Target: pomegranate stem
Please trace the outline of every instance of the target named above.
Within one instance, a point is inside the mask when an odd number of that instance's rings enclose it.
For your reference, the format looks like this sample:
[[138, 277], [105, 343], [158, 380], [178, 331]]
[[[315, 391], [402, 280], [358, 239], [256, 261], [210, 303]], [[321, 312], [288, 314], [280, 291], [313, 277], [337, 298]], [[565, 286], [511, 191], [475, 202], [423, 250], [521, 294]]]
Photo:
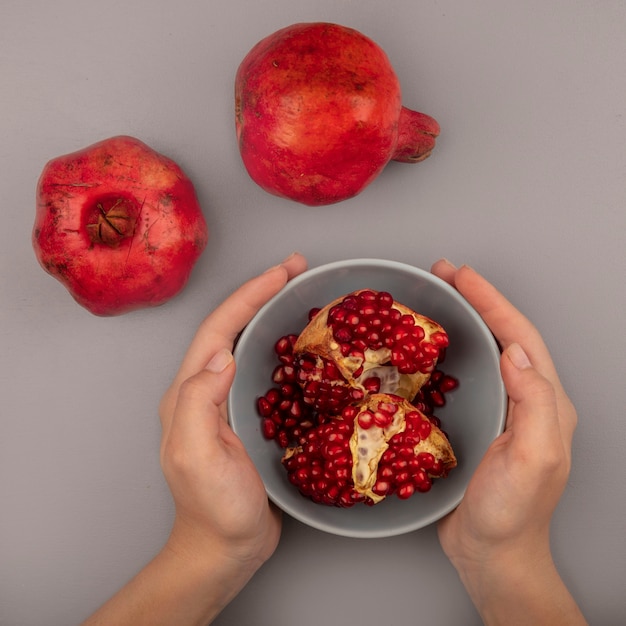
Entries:
[[427, 158], [435, 147], [436, 139], [440, 131], [439, 123], [433, 118], [425, 114], [411, 110], [403, 106], [400, 113], [397, 148], [391, 160], [407, 163], [413, 163], [421, 161]]

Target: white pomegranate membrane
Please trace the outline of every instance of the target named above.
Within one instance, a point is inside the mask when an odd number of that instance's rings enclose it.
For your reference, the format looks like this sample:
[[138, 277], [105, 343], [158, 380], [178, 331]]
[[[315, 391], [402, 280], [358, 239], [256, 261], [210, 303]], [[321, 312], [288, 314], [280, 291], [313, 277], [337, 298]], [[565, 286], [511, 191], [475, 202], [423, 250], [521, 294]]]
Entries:
[[320, 504], [349, 508], [358, 502], [373, 506], [391, 494], [405, 500], [417, 492], [429, 492], [435, 479], [446, 476], [456, 465], [456, 458], [435, 411], [446, 404], [446, 395], [456, 389], [458, 381], [440, 369], [449, 342], [447, 334], [440, 325], [400, 304], [388, 293], [366, 289], [349, 294], [320, 309], [309, 311], [309, 323], [299, 335], [289, 334], [279, 338], [274, 347], [278, 362], [272, 374], [273, 387], [256, 400], [263, 437], [276, 442], [284, 451], [282, 462], [290, 481], [303, 495]]

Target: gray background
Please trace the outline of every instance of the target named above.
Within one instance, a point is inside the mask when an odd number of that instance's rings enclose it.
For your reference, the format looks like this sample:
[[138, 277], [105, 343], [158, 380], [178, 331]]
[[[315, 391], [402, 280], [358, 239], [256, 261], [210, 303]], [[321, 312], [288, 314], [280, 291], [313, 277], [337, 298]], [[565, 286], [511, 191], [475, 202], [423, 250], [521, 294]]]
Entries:
[[[440, 256], [471, 264], [486, 275], [535, 321], [546, 338], [580, 415], [571, 477], [553, 524], [554, 554], [561, 572], [593, 625], [618, 625], [626, 613], [626, 495], [624, 465], [626, 387], [624, 381], [626, 130], [626, 6], [623, 1], [477, 2], [316, 0], [210, 1], [111, 0], [107, 2], [2, 0], [0, 7], [0, 177], [2, 184], [0, 316], [0, 625], [55, 626], [79, 623], [157, 552], [169, 531], [173, 508], [159, 468], [157, 404], [202, 317], [244, 280], [295, 250], [303, 251], [312, 266], [346, 257], [379, 256], [427, 268]], [[238, 155], [233, 124], [233, 78], [239, 62], [255, 42], [279, 28], [300, 21], [332, 21], [355, 27], [376, 40], [387, 52], [401, 80], [405, 105], [437, 117], [443, 131], [433, 157], [417, 166], [393, 164], [359, 197], [332, 207], [309, 208], [268, 195], [248, 179]], [[211, 230], [210, 242], [184, 294], [162, 307], [108, 319], [94, 317], [74, 303], [63, 287], [39, 268], [30, 245], [36, 181], [46, 160], [122, 132], [133, 135], [178, 161], [194, 181]], [[479, 619], [438, 544], [434, 527], [392, 539], [354, 540], [327, 535], [286, 519], [283, 538], [275, 555], [217, 620], [217, 625], [281, 625], [347, 624], [356, 611], [360, 626], [404, 624], [479, 624]], [[368, 571], [365, 590], [356, 573], [364, 567]]]

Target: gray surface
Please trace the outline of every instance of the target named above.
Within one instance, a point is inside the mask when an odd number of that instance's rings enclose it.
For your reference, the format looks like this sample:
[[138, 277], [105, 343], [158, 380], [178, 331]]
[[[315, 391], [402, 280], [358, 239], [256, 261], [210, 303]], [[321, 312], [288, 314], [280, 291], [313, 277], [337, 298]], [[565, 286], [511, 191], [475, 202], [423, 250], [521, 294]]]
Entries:
[[[0, 355], [0, 623], [4, 626], [58, 626], [76, 623], [94, 609], [154, 554], [168, 534], [173, 508], [159, 468], [157, 405], [200, 319], [240, 282], [298, 248], [316, 265], [341, 258], [380, 256], [426, 267], [441, 255], [479, 268], [535, 321], [546, 338], [580, 415], [570, 482], [553, 522], [554, 553], [560, 569], [592, 624], [613, 626], [626, 614], [626, 486], [624, 480], [624, 353], [626, 190], [626, 5], [622, 2], [448, 2], [316, 0], [315, 4], [283, 0], [210, 2], [57, 2], [3, 0], [0, 6], [0, 161], [3, 207], [0, 234]], [[283, 25], [306, 20], [334, 21], [358, 28], [384, 46], [400, 76], [406, 105], [437, 117], [443, 132], [433, 157], [417, 166], [393, 164], [360, 197], [333, 207], [311, 209], [273, 198], [256, 187], [243, 171], [234, 139], [232, 81], [239, 61], [256, 41]], [[211, 229], [211, 241], [183, 295], [163, 307], [111, 319], [96, 318], [78, 307], [59, 284], [40, 270], [30, 246], [36, 180], [47, 159], [121, 132], [134, 135], [178, 161], [195, 182]], [[288, 519], [278, 552], [216, 621], [217, 625], [319, 624], [346, 624], [363, 592], [355, 572], [368, 567], [367, 609], [359, 608], [359, 624], [476, 624], [480, 621], [437, 543], [434, 527], [391, 539], [352, 540], [321, 533]]]

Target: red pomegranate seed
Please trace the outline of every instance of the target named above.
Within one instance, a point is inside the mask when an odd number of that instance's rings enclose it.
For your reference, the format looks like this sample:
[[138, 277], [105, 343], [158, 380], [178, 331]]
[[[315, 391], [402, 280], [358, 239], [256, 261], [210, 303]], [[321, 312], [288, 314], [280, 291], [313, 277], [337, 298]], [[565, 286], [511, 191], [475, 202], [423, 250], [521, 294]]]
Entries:
[[458, 383], [457, 379], [449, 375], [443, 375], [439, 384], [439, 388], [444, 394], [455, 389], [458, 387]]
[[435, 407], [443, 407], [446, 401], [443, 394], [437, 389], [431, 390], [429, 395], [432, 402]]
[[368, 378], [363, 382], [363, 386], [369, 394], [374, 394], [380, 392], [381, 381], [379, 377], [374, 376]]
[[407, 499], [411, 497], [415, 492], [415, 488], [413, 484], [409, 482], [405, 482], [398, 487], [396, 494], [400, 499]]
[[361, 412], [358, 416], [357, 421], [360, 427], [367, 430], [367, 429], [371, 428], [374, 423], [374, 414], [367, 410]]
[[272, 410], [272, 404], [266, 399], [268, 398], [261, 396], [263, 397], [258, 398], [257, 403], [257, 409], [259, 413], [262, 417], [268, 417]]
[[357, 414], [358, 410], [355, 406], [351, 405], [347, 405], [342, 411], [342, 419], [349, 421], [353, 421]]
[[378, 293], [376, 299], [378, 303], [381, 308], [386, 309], [390, 308], [393, 304], [394, 300], [393, 296], [389, 293], [384, 291]]
[[376, 494], [380, 496], [386, 496], [390, 492], [391, 488], [391, 483], [384, 480], [378, 479], [372, 488], [372, 491]]
[[393, 416], [386, 412], [377, 409], [373, 416], [373, 421], [375, 425], [381, 428], [385, 428], [391, 424], [393, 420]]
[[425, 470], [430, 470], [434, 465], [435, 461], [435, 457], [431, 453], [427, 452], [420, 452], [417, 456], [417, 460], [421, 468]]
[[308, 314], [308, 320], [310, 321], [319, 313], [321, 309], [317, 307], [313, 307], [315, 308], [311, 308]]
[[447, 333], [443, 332], [435, 332], [430, 335], [430, 341], [440, 347], [447, 347], [449, 344], [449, 339]]
[[263, 436], [267, 439], [274, 439], [277, 433], [277, 429], [276, 425], [272, 419], [268, 418], [264, 418], [262, 421], [262, 430]]
[[422, 440], [427, 439], [430, 434], [431, 430], [431, 425], [429, 421], [424, 418], [419, 425], [418, 428], [419, 435]]

